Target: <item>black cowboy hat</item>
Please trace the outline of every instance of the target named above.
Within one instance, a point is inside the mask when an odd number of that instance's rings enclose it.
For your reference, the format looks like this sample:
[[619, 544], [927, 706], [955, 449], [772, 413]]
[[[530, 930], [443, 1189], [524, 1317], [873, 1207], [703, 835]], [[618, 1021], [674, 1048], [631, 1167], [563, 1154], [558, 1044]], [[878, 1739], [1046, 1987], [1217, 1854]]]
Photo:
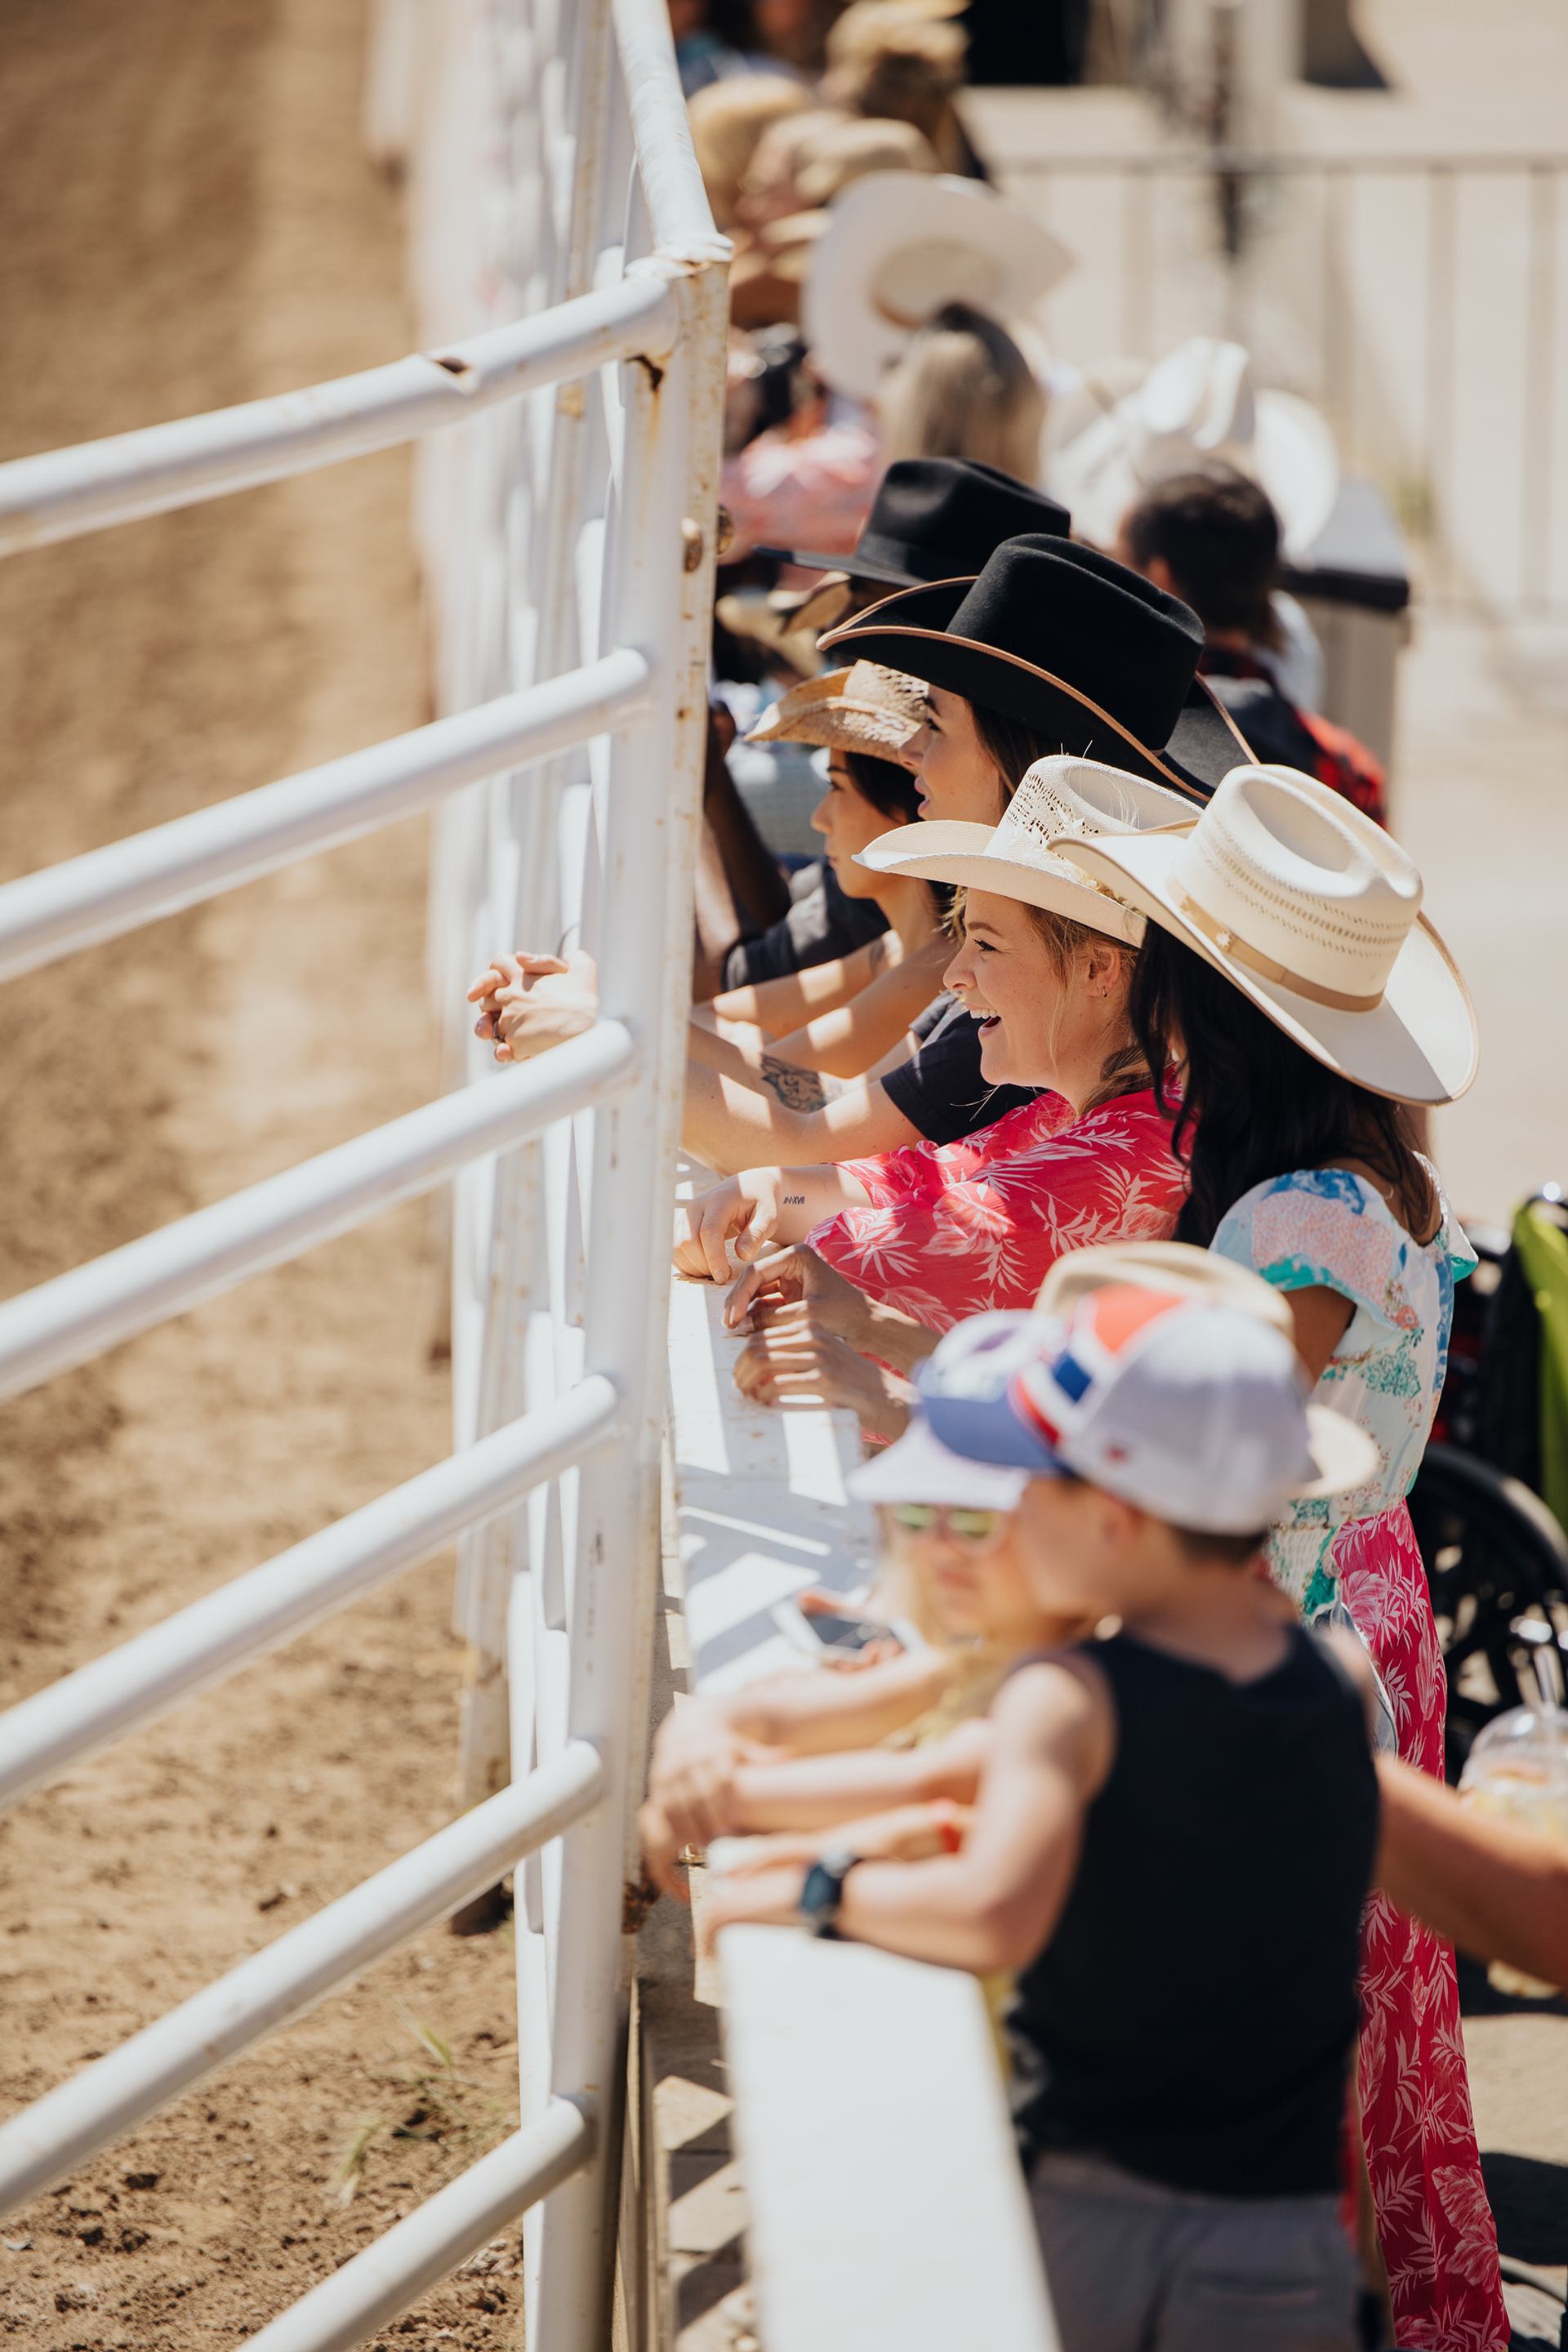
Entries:
[[1205, 633], [1196, 613], [1131, 570], [1089, 548], [1038, 534], [1016, 537], [996, 549], [978, 575], [912, 588], [884, 599], [822, 637], [821, 646], [897, 668], [1026, 724], [1065, 752], [1097, 759], [1205, 799], [1225, 774], [1255, 755], [1196, 672]]
[[1070, 527], [1068, 509], [1002, 470], [978, 461], [939, 457], [894, 460], [884, 475], [855, 551], [847, 555], [759, 547], [757, 553], [794, 564], [901, 586], [976, 575], [1003, 541], [1028, 533], [1066, 537]]

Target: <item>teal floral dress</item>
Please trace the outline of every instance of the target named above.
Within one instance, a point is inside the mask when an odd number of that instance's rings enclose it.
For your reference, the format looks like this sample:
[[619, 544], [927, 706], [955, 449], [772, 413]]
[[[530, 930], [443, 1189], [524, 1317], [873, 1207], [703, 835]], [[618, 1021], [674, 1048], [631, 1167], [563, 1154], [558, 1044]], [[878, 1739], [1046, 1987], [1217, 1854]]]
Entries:
[[[1322, 1286], [1341, 1293], [1355, 1310], [1316, 1388], [1315, 1398], [1358, 1423], [1377, 1444], [1379, 1466], [1365, 1486], [1332, 1499], [1300, 1503], [1269, 1539], [1269, 1570], [1310, 1621], [1343, 1603], [1384, 1683], [1402, 1758], [1441, 1778], [1447, 1683], [1425, 1576], [1405, 1500], [1422, 1458], [1445, 1374], [1456, 1280], [1470, 1273], [1476, 1258], [1446, 1206], [1434, 1240], [1418, 1244], [1368, 1181], [1343, 1170], [1294, 1171], [1254, 1187], [1223, 1219], [1211, 1246], [1286, 1291]], [[1503, 2352], [1509, 2342], [1493, 2221], [1481, 2178], [1470, 2106], [1452, 1949], [1374, 1894], [1363, 1921], [1359, 2083], [1363, 2134], [1398, 2342], [1415, 2352]]]

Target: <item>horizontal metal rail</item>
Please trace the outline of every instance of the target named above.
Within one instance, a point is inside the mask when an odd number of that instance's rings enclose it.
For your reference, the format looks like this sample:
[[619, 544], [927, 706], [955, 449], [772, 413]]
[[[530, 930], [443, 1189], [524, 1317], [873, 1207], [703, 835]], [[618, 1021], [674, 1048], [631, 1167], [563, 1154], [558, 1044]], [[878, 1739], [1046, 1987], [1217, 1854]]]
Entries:
[[510, 767], [543, 759], [595, 733], [636, 720], [649, 707], [653, 680], [643, 655], [622, 647], [584, 667], [222, 802], [0, 887], [0, 980], [11, 979], [431, 806], [449, 793]]
[[0, 1809], [68, 1766], [165, 1713], [186, 1695], [212, 1685], [426, 1558], [463, 1529], [479, 1526], [620, 1434], [618, 1393], [610, 1380], [594, 1374], [546, 1406], [521, 1417], [254, 1569], [0, 1715]]
[[1215, 173], [1261, 177], [1348, 173], [1464, 176], [1469, 174], [1533, 175], [1568, 170], [1568, 150], [1517, 152], [1342, 152], [1285, 151], [1200, 147], [1086, 153], [1037, 149], [999, 159], [1006, 175], [1160, 176], [1166, 173]]
[[349, 2352], [394, 2319], [507, 2225], [590, 2160], [596, 2126], [589, 2102], [557, 2096], [536, 2123], [515, 2133], [249, 2339], [240, 2352]]
[[634, 268], [620, 281], [514, 323], [467, 339], [437, 354], [412, 354], [384, 366], [273, 397], [15, 460], [0, 467], [0, 554], [13, 553], [268, 483], [414, 439], [434, 428], [463, 421], [478, 410], [636, 354], [660, 361], [672, 350], [679, 332], [678, 306], [661, 272]]
[[566, 1115], [624, 1090], [636, 1077], [639, 1053], [633, 1034], [621, 1023], [601, 1020], [592, 1030], [518, 1067], [433, 1100], [406, 1115], [23, 1293], [0, 1308], [0, 1401], [11, 1397], [346, 1231], [403, 1200], [430, 1190], [467, 1162], [519, 1144]]
[[497, 1882], [513, 1864], [588, 1815], [603, 1794], [604, 1770], [595, 1747], [575, 1739], [553, 1761], [500, 1792], [256, 1954], [0, 2126], [0, 2212], [39, 2195], [258, 2041], [297, 2019], [408, 1937], [444, 1918]]

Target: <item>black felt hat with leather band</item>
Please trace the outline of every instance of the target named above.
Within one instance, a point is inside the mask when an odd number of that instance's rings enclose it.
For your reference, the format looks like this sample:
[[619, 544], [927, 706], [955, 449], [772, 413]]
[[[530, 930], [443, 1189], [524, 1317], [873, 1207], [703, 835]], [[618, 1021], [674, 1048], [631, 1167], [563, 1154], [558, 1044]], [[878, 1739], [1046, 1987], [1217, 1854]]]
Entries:
[[1245, 739], [1195, 674], [1205, 635], [1196, 614], [1133, 571], [1087, 547], [1034, 533], [999, 546], [976, 577], [953, 579], [891, 595], [822, 638], [822, 646], [900, 669], [1030, 727], [1055, 751], [1091, 758], [1205, 797], [1229, 770], [1253, 757]]
[[899, 586], [976, 575], [1002, 541], [1027, 533], [1067, 537], [1070, 520], [1066, 507], [999, 469], [977, 461], [939, 457], [894, 461], [886, 471], [855, 551], [849, 555], [763, 548], [757, 552], [797, 564]]

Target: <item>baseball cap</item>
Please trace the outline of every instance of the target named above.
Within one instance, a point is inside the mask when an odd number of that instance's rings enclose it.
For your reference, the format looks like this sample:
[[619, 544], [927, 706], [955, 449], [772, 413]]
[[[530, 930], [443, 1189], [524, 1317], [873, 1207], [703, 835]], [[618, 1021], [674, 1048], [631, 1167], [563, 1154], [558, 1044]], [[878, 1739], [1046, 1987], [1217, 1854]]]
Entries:
[[1066, 1316], [992, 1313], [956, 1325], [921, 1368], [918, 1383], [924, 1419], [940, 1444], [973, 1461], [1041, 1478], [1073, 1474], [1175, 1525], [1208, 1533], [1243, 1534], [1275, 1524], [1294, 1499], [1335, 1494], [1370, 1480], [1379, 1463], [1373, 1441], [1343, 1417], [1306, 1402], [1295, 1348], [1283, 1333], [1245, 1307], [1131, 1284], [1112, 1284], [1080, 1297]]
[[847, 1480], [848, 1493], [858, 1500], [874, 1504], [917, 1503], [939, 1507], [1013, 1512], [1028, 1483], [1029, 1472], [975, 1460], [952, 1451], [935, 1436], [923, 1414], [917, 1410], [905, 1434], [855, 1470]]

